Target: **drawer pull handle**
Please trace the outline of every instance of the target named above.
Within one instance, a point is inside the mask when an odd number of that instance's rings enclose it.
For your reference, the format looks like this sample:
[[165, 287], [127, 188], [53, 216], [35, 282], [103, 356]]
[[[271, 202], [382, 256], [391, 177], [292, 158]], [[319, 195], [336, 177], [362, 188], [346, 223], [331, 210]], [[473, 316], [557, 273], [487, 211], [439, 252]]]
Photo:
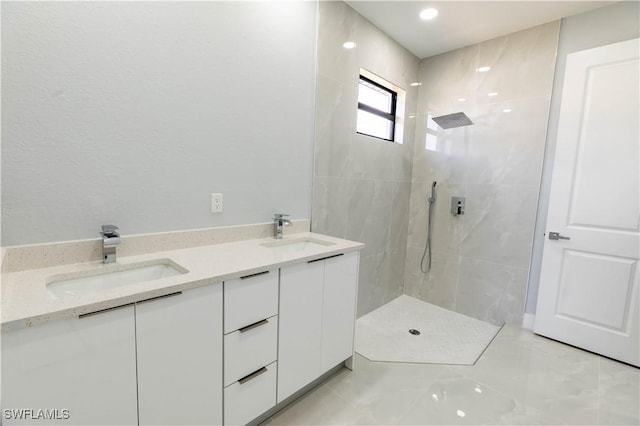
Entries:
[[78, 316], [80, 319], [100, 314], [108, 312], [126, 307], [131, 306], [135, 303], [129, 303], [127, 304], [121, 305], [96, 311], [83, 314], [81, 314]]
[[264, 320], [259, 321], [246, 326], [239, 329], [237, 330], [241, 333], [244, 333], [258, 327], [268, 323], [269, 322], [268, 319], [264, 319]]
[[147, 299], [145, 299], [137, 302], [135, 303], [140, 304], [153, 301], [160, 299], [176, 296], [182, 294], [182, 291], [178, 291], [180, 292], [171, 293], [166, 295], [163, 295]]
[[326, 257], [325, 257], [318, 259], [311, 260], [306, 263], [312, 263], [328, 259], [337, 257], [345, 255], [343, 254], [345, 253], [342, 253], [334, 255]]
[[261, 275], [267, 274], [271, 271], [264, 271], [260, 272], [244, 276], [240, 277], [241, 281], [242, 280], [253, 277]]
[[266, 367], [263, 367], [238, 380], [239, 384], [243, 384], [267, 372], [268, 371]]

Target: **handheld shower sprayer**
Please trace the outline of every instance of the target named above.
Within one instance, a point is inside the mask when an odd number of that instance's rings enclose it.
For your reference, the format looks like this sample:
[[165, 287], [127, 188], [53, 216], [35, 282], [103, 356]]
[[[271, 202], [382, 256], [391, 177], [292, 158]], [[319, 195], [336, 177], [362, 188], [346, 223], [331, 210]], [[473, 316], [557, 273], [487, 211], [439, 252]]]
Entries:
[[436, 199], [436, 191], [435, 191], [437, 183], [438, 182], [434, 181], [431, 187], [431, 195], [428, 199], [428, 210], [427, 229], [427, 233], [425, 247], [422, 258], [420, 264], [420, 268], [422, 272], [426, 274], [430, 271], [432, 262], [431, 245], [432, 223], [433, 207], [435, 203]]
[[436, 198], [435, 190], [437, 183], [435, 180], [432, 184], [431, 189], [431, 196], [428, 200], [430, 204], [431, 203], [435, 202]]

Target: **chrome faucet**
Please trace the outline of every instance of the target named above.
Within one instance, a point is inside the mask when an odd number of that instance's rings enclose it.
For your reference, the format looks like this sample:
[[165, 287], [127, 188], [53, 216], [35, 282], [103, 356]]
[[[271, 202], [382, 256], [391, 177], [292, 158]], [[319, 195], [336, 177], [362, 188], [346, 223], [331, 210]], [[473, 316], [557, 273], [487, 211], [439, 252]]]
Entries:
[[116, 263], [116, 245], [120, 243], [120, 235], [118, 231], [118, 227], [114, 225], [102, 225], [102, 230], [100, 233], [103, 238], [103, 261], [105, 264], [112, 263]]
[[283, 226], [291, 226], [292, 224], [290, 220], [283, 218], [290, 216], [287, 214], [283, 214], [275, 213], [273, 218], [274, 222], [274, 239], [282, 239], [283, 235]]

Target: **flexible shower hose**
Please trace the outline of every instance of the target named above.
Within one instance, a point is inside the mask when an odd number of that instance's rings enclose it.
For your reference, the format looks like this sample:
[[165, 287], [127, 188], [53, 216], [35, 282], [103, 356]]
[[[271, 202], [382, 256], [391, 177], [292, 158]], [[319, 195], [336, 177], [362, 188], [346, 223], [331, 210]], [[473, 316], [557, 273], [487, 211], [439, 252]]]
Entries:
[[[436, 198], [435, 192], [436, 182], [434, 181], [431, 188], [431, 196], [428, 200], [428, 208], [427, 229], [427, 233], [425, 247], [422, 258], [420, 264], [420, 268], [422, 272], [426, 274], [431, 270], [432, 260], [431, 246], [432, 224], [432, 218], [433, 206], [435, 202]], [[424, 263], [426, 258], [426, 264]]]

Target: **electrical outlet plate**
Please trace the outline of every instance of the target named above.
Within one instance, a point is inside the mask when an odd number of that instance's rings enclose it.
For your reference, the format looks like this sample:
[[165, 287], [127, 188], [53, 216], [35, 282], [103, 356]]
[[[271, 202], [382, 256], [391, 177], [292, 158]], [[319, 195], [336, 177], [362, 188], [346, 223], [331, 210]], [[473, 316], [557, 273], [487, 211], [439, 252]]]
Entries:
[[223, 194], [221, 193], [212, 193], [211, 196], [211, 212], [214, 213], [219, 213], [223, 212]]

